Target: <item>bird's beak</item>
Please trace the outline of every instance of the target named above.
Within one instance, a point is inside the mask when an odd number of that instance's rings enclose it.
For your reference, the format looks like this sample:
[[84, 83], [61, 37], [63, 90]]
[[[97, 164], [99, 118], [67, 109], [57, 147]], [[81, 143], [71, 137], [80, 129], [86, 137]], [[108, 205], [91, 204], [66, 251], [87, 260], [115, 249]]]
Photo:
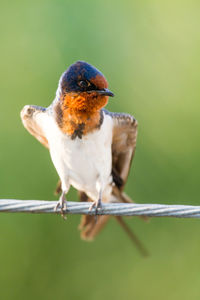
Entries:
[[98, 94], [107, 96], [114, 97], [114, 94], [108, 89], [107, 88], [100, 90], [96, 90], [96, 91]]

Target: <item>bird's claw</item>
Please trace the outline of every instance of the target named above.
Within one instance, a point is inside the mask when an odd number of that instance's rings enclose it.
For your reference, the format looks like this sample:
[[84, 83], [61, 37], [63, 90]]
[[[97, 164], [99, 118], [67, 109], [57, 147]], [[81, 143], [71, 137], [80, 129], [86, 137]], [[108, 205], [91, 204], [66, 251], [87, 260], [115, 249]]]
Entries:
[[93, 202], [89, 208], [89, 212], [90, 211], [94, 208], [95, 208], [95, 220], [97, 223], [97, 214], [98, 210], [102, 208], [102, 206], [101, 199], [98, 199], [98, 201]]
[[64, 220], [68, 219], [67, 218], [64, 213], [65, 210], [66, 212], [67, 206], [67, 201], [63, 198], [65, 197], [61, 197], [57, 203], [54, 209], [54, 211], [57, 211], [60, 206], [60, 209], [61, 215]]

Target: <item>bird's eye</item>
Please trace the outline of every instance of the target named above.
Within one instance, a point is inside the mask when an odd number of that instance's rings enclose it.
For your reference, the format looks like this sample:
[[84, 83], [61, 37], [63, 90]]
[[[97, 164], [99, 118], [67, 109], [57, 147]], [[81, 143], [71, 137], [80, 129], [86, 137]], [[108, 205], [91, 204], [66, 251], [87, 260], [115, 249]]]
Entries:
[[79, 82], [78, 80], [78, 85], [82, 88], [86, 88], [90, 86], [91, 85], [90, 82], [89, 82], [85, 80], [80, 80]]

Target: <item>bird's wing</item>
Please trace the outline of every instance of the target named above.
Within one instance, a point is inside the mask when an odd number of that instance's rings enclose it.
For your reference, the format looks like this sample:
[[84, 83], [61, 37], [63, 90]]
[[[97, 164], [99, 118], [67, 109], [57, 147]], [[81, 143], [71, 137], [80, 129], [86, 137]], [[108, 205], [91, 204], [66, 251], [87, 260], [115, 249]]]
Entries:
[[47, 109], [43, 107], [31, 105], [27, 105], [22, 109], [21, 114], [21, 118], [24, 126], [29, 132], [32, 135], [42, 144], [47, 148], [49, 148], [48, 142], [42, 129], [42, 124], [40, 123], [40, 119], [38, 116], [42, 115], [40, 114], [45, 114], [47, 113]]
[[128, 114], [120, 113], [114, 113], [104, 110], [105, 113], [112, 117], [114, 124], [113, 128], [112, 151], [112, 171], [113, 179], [117, 187], [121, 190], [123, 190], [125, 183], [126, 183], [131, 164], [135, 151], [136, 146], [137, 130], [137, 123], [136, 119], [132, 116]]

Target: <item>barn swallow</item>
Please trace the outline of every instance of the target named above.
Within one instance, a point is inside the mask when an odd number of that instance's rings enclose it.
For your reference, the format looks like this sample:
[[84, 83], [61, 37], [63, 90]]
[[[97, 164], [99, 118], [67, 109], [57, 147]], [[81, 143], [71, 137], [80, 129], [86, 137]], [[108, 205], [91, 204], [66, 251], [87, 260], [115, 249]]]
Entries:
[[[33, 105], [26, 105], [21, 112], [21, 119], [26, 129], [50, 151], [51, 158], [60, 178], [61, 186], [61, 195], [55, 209], [61, 208], [62, 215], [66, 207], [66, 200], [65, 196], [68, 192], [71, 185], [79, 191], [80, 201], [91, 201], [91, 208], [101, 209], [101, 202], [133, 202], [123, 191], [128, 175], [132, 159], [135, 152], [137, 132], [137, 122], [135, 118], [129, 114], [108, 112], [105, 108], [109, 98], [115, 96], [108, 88], [107, 80], [101, 72], [91, 65], [82, 61], [78, 61], [70, 66], [62, 75], [59, 81], [55, 99], [50, 106], [46, 108]], [[80, 227], [82, 231], [82, 238], [87, 239], [93, 239], [107, 221], [110, 216], [100, 216], [97, 223], [93, 215], [82, 216], [82, 221]], [[143, 253], [146, 252], [140, 243], [124, 222], [121, 217], [116, 217], [120, 224], [121, 224]]]

